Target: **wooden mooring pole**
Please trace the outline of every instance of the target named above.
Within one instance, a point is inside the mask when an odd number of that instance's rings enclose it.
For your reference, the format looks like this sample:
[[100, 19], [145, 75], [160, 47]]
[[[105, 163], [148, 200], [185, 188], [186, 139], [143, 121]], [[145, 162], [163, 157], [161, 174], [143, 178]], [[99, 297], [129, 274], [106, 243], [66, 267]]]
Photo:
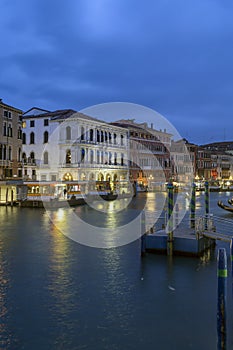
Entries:
[[[230, 244], [230, 248], [231, 262], [231, 273], [233, 279], [233, 241], [233, 240], [232, 238]], [[232, 279], [232, 284], [233, 282], [233, 281]]]
[[11, 208], [13, 206], [14, 202], [14, 193], [12, 189], [11, 191]]
[[145, 213], [146, 212], [142, 211], [141, 216], [141, 256], [144, 256], [146, 252], [146, 232], [145, 217]]
[[192, 188], [191, 200], [190, 205], [190, 226], [191, 228], [195, 228], [195, 219], [196, 203], [196, 187], [195, 183], [193, 183]]
[[209, 209], [209, 184], [207, 180], [205, 183], [205, 230], [208, 230], [208, 225]]
[[218, 251], [218, 268], [217, 272], [218, 280], [218, 289], [217, 312], [217, 329], [218, 341], [218, 345], [217, 349], [220, 350], [225, 350], [226, 348], [226, 301], [227, 267], [227, 261], [226, 252], [225, 248], [220, 248]]
[[8, 188], [7, 186], [6, 193], [5, 205], [8, 205]]
[[168, 191], [168, 202], [167, 200], [168, 206], [168, 218], [167, 227], [168, 231], [167, 244], [167, 255], [172, 256], [173, 254], [173, 219], [174, 199], [174, 188], [172, 183], [168, 183], [167, 187]]

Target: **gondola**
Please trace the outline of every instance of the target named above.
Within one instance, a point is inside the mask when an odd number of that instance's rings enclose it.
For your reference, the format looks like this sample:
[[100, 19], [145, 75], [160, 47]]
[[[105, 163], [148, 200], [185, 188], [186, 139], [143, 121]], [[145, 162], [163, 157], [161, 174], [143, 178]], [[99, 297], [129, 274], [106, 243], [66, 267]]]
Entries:
[[231, 207], [227, 205], [223, 204], [223, 202], [222, 201], [218, 201], [218, 203], [217, 203], [219, 207], [225, 210], [233, 213], [233, 207]]

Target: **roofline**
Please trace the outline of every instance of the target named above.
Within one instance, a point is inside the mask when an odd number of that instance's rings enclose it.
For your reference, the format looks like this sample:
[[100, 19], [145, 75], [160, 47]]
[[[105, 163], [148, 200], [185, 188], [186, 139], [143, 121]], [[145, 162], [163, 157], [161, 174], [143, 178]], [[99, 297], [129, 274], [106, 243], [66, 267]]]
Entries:
[[114, 121], [109, 123], [116, 125], [114, 126], [118, 126], [115, 124], [119, 124], [124, 125], [126, 126], [120, 126], [123, 128], [132, 129], [145, 131], [151, 134], [155, 133], [164, 134], [168, 136], [174, 136], [173, 134], [168, 132], [164, 132], [163, 130], [153, 129], [148, 126], [146, 127], [147, 128], [143, 127], [143, 123], [136, 123], [128, 122]]
[[37, 107], [36, 108], [35, 106], [31, 108], [23, 113], [24, 114], [28, 113], [29, 112], [34, 109], [35, 109], [46, 112], [47, 113], [52, 111], [47, 110]]
[[2, 100], [0, 100], [0, 107], [1, 105], [4, 109], [4, 107], [12, 110], [17, 112], [21, 114], [23, 114], [23, 111], [22, 110], [15, 107], [9, 105], [2, 102]]
[[[54, 118], [56, 117], [55, 113], [57, 113], [59, 116], [59, 113], [65, 113], [63, 112], [69, 113], [67, 112], [72, 112], [76, 113], [77, 112], [71, 109], [63, 109], [64, 110], [47, 111], [49, 112], [33, 115], [34, 114], [24, 115], [21, 117], [24, 119], [32, 119], [33, 117], [33, 119], [37, 118], [35, 119], [44, 118], [51, 118], [51, 120], [52, 122], [52, 118]], [[55, 115], [50, 115], [50, 114], [54, 114]], [[55, 119], [54, 120], [55, 122]]]
[[[70, 120], [74, 120], [80, 119], [86, 122], [94, 123], [95, 124], [102, 125], [110, 127], [112, 126], [116, 127], [121, 130], [125, 132], [127, 130], [125, 130], [126, 128], [118, 126], [119, 125], [112, 125], [112, 123], [110, 122], [104, 121], [88, 115], [81, 112], [75, 111], [68, 119]], [[63, 122], [67, 120], [67, 119], [66, 117], [62, 117], [63, 116], [56, 118], [57, 117], [51, 119], [51, 122]]]

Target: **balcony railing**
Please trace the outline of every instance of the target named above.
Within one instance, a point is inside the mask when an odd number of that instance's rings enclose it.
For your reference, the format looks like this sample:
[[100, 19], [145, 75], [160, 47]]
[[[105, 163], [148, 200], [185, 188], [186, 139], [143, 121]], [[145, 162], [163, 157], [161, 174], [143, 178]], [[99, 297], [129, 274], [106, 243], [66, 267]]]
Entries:
[[128, 168], [128, 165], [126, 164], [120, 165], [122, 164], [108, 164], [86, 163], [63, 163], [65, 164], [60, 164], [59, 167], [66, 168], [90, 168], [115, 169], [121, 169]]
[[58, 144], [63, 145], [63, 144], [72, 145], [78, 144], [81, 145], [97, 145], [108, 148], [121, 148], [125, 149], [126, 148], [126, 144], [118, 144], [111, 142], [113, 143], [106, 142], [85, 140], [60, 140], [59, 139]]
[[36, 165], [36, 160], [32, 159], [33, 160], [28, 161], [30, 160], [22, 160], [22, 165], [25, 166], [36, 166], [37, 164]]

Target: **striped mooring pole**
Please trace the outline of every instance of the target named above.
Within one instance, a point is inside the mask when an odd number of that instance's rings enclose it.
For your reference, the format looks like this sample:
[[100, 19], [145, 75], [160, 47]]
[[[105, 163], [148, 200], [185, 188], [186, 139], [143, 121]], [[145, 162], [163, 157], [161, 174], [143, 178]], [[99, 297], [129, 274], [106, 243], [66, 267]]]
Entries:
[[[231, 273], [233, 279], [233, 240], [233, 239], [231, 239], [230, 246], [231, 261]], [[232, 288], [233, 286], [233, 280], [232, 281]]]
[[196, 186], [194, 182], [192, 185], [192, 190], [190, 206], [190, 226], [191, 228], [195, 228], [195, 219], [196, 203]]
[[179, 223], [179, 205], [177, 202], [175, 205], [175, 227], [178, 227]]
[[232, 281], [231, 279], [232, 287], [232, 298], [233, 296], [233, 239], [231, 239], [230, 246], [231, 263], [231, 275]]
[[218, 290], [217, 313], [217, 327], [218, 345], [217, 349], [220, 350], [225, 350], [226, 348], [226, 299], [227, 277], [227, 261], [226, 252], [225, 248], [220, 248], [218, 251], [218, 268], [217, 272], [218, 280]]
[[168, 228], [167, 247], [167, 255], [172, 256], [173, 254], [173, 218], [174, 200], [174, 188], [172, 183], [168, 183], [167, 187], [168, 191], [168, 219], [167, 217], [168, 221], [167, 224]]
[[144, 256], [146, 251], [146, 232], [145, 217], [145, 213], [146, 212], [142, 211], [141, 216], [141, 256]]
[[207, 180], [205, 183], [205, 230], [209, 229], [208, 228], [208, 224], [209, 210], [209, 184]]

